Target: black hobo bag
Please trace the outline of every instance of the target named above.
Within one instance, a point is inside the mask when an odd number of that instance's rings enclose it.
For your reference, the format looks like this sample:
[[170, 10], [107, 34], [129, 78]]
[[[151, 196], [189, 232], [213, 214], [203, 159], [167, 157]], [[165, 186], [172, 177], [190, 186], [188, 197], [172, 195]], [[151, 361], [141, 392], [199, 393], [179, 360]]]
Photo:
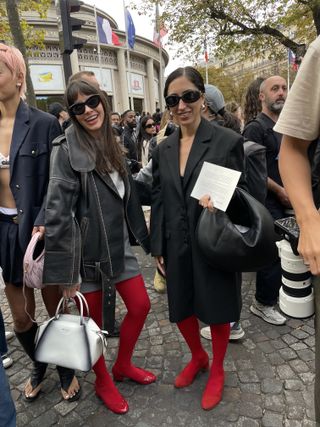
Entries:
[[275, 241], [279, 239], [274, 230], [273, 219], [268, 210], [263, 205], [247, 192], [240, 188], [237, 188], [231, 200], [226, 212], [218, 210], [214, 213], [205, 208], [199, 218], [196, 230], [196, 241], [206, 261], [215, 269], [230, 272], [248, 272], [257, 271], [269, 265], [276, 260], [278, 254]]

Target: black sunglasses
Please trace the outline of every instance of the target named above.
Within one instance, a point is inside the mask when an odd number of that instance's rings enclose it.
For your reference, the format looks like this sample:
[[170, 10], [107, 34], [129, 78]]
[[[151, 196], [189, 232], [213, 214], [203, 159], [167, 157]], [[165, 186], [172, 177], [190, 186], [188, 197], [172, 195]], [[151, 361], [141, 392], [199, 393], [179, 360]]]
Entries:
[[100, 95], [96, 94], [94, 94], [87, 98], [88, 99], [84, 102], [75, 103], [69, 107], [69, 113], [72, 115], [80, 115], [84, 113], [85, 111], [85, 107], [87, 106], [90, 108], [95, 108], [100, 104], [101, 100]]
[[167, 107], [173, 107], [179, 104], [181, 98], [183, 102], [189, 104], [189, 103], [193, 103], [199, 100], [201, 96], [201, 92], [196, 90], [189, 90], [185, 92], [180, 96], [175, 94], [171, 95], [168, 95], [165, 99]]
[[149, 128], [148, 129], [156, 126], [155, 125], [154, 123], [151, 124], [145, 125], [145, 128]]

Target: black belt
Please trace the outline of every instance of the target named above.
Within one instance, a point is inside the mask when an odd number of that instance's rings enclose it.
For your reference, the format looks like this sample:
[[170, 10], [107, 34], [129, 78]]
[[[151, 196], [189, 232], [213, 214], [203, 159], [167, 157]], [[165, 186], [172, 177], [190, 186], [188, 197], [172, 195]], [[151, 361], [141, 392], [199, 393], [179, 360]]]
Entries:
[[18, 215], [7, 215], [0, 212], [0, 221], [3, 222], [7, 222], [11, 223], [18, 224], [19, 220]]

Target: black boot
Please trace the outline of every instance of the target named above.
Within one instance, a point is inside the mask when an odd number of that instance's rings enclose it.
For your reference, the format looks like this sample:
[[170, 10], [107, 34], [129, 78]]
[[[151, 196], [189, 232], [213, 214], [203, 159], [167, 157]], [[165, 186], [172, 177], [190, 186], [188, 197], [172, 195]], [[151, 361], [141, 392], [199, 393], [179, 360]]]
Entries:
[[[24, 349], [26, 353], [31, 359], [33, 362], [33, 367], [31, 373], [30, 379], [29, 380], [33, 390], [39, 386], [44, 378], [47, 367], [47, 363], [38, 362], [34, 360], [35, 342], [35, 338], [38, 328], [37, 324], [33, 324], [31, 328], [27, 331], [23, 332], [15, 332], [17, 338]], [[28, 396], [24, 395], [25, 399], [29, 402], [35, 400], [38, 396], [40, 392], [40, 387], [39, 392], [33, 396]]]
[[[75, 371], [72, 369], [67, 368], [63, 367], [57, 365], [56, 367], [59, 375], [61, 387], [62, 391], [68, 394], [68, 390], [73, 380], [77, 381], [76, 377], [75, 376]], [[65, 398], [64, 394], [63, 396], [64, 400], [68, 400], [66, 401], [71, 402], [78, 400], [80, 396], [81, 392], [81, 389], [79, 384], [79, 388], [78, 391], [74, 393], [75, 394], [71, 397]]]

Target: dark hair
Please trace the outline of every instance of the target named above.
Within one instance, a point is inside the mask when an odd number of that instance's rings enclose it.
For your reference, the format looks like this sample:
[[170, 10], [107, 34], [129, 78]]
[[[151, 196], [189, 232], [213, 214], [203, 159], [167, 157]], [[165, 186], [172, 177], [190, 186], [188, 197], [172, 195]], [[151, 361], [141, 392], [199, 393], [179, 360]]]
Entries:
[[222, 125], [227, 128], [229, 128], [238, 133], [241, 134], [241, 124], [240, 120], [233, 114], [229, 112], [231, 111], [225, 110], [222, 116], [223, 120], [223, 121]]
[[140, 121], [139, 131], [137, 137], [137, 146], [138, 156], [140, 160], [141, 158], [141, 156], [143, 141], [147, 139], [148, 140], [152, 138], [154, 136], [149, 134], [148, 134], [145, 129], [145, 127], [148, 121], [151, 120], [154, 122], [154, 119], [149, 115], [145, 115]]
[[262, 83], [265, 79], [264, 77], [258, 77], [250, 83], [247, 89], [245, 96], [243, 116], [244, 118], [244, 125], [255, 118], [261, 112], [262, 108], [260, 98], [259, 100], [260, 87]]
[[227, 102], [225, 106], [226, 110], [233, 114], [237, 112], [237, 111], [240, 107], [240, 106], [236, 101], [232, 100], [232, 101]]
[[164, 96], [165, 98], [168, 94], [168, 88], [171, 83], [176, 79], [180, 77], [185, 76], [189, 81], [195, 85], [200, 92], [205, 93], [205, 88], [203, 79], [199, 71], [192, 67], [188, 66], [186, 67], [181, 67], [173, 71], [167, 78], [165, 83], [164, 92]]
[[93, 137], [87, 131], [78, 121], [74, 115], [71, 115], [71, 119], [74, 127], [76, 137], [80, 145], [96, 163], [96, 168], [100, 173], [111, 172], [116, 169], [123, 177], [126, 173], [125, 163], [122, 148], [115, 140], [110, 121], [109, 116], [110, 113], [108, 105], [108, 101], [105, 93], [98, 88], [83, 80], [74, 80], [68, 84], [65, 95], [65, 103], [68, 108], [75, 103], [79, 94], [88, 95], [98, 94], [100, 96], [105, 115], [101, 132], [101, 140], [98, 140]]
[[48, 107], [48, 113], [56, 117], [57, 118], [59, 118], [59, 116], [62, 111], [65, 111], [65, 109], [61, 103], [55, 102], [53, 103], [51, 103]]
[[121, 115], [122, 120], [124, 120], [129, 112], [131, 112], [135, 113], [132, 109], [128, 109], [124, 111]]
[[121, 118], [120, 114], [117, 112], [112, 112], [111, 111], [110, 116], [115, 115], [116, 115], [120, 118]]

